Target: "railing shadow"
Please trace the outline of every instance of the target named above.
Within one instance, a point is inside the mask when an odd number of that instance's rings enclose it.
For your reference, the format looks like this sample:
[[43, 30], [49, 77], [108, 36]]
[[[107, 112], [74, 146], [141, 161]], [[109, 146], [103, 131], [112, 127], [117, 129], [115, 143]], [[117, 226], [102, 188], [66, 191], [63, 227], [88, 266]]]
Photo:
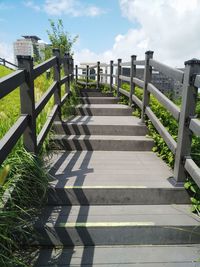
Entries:
[[[54, 199], [55, 203], [61, 204], [64, 206], [52, 207], [48, 209], [42, 215], [42, 224], [46, 225], [45, 230], [41, 233], [45, 240], [44, 244], [49, 245], [49, 249], [45, 250], [41, 250], [36, 263], [35, 266], [39, 266], [42, 262], [54, 264], [64, 264], [64, 266], [70, 266], [74, 252], [76, 254], [75, 245], [79, 245], [83, 246], [82, 254], [80, 258], [80, 266], [93, 266], [93, 263], [95, 244], [86, 226], [89, 214], [90, 208], [88, 199], [82, 187], [84, 183], [87, 173], [92, 173], [94, 169], [88, 168], [93, 152], [89, 151], [81, 152], [76, 151], [75, 153], [64, 152], [61, 156], [57, 158], [50, 171], [51, 175], [56, 179], [53, 183], [54, 190], [58, 190], [55, 188], [63, 188], [62, 192], [56, 192], [57, 196]], [[72, 204], [72, 196], [69, 197], [70, 191], [65, 188], [69, 182], [73, 183], [73, 193], [79, 206], [74, 206], [73, 209], [79, 209], [76, 214], [77, 217], [73, 219]], [[67, 223], [74, 221], [74, 230], [68, 227]], [[57, 251], [52, 248], [55, 244], [63, 247]], [[70, 182], [70, 178], [74, 181]], [[83, 157], [81, 156], [85, 153]]]

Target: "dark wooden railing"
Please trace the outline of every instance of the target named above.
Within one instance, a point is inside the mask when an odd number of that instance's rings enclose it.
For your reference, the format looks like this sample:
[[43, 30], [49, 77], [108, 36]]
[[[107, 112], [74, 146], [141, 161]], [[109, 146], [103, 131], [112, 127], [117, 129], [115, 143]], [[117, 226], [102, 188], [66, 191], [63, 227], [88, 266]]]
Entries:
[[[49, 131], [54, 120], [61, 120], [61, 108], [62, 106], [70, 95], [70, 84], [73, 79], [73, 59], [69, 54], [65, 54], [63, 58], [60, 57], [60, 51], [57, 49], [53, 49], [53, 57], [34, 67], [33, 64], [33, 58], [29, 56], [18, 56], [18, 61], [19, 69], [12, 73], [0, 79], [0, 99], [9, 94], [19, 86], [20, 86], [20, 96], [21, 114], [19, 118], [13, 126], [9, 130], [0, 141], [0, 164], [4, 161], [22, 135], [23, 135], [23, 143], [26, 150], [30, 152], [37, 153], [41, 147]], [[35, 102], [34, 80], [42, 74], [53, 67], [54, 81], [43, 95], [39, 102]], [[36, 119], [50, 99], [53, 94], [54, 96], [54, 105], [42, 129], [38, 135], [36, 133]], [[61, 99], [61, 85], [65, 84], [65, 94]], [[61, 79], [61, 66], [63, 66], [65, 76]]]
[[[188, 174], [192, 177], [200, 188], [200, 169], [192, 159], [191, 154], [192, 135], [200, 136], [200, 121], [196, 117], [195, 111], [198, 94], [198, 89], [200, 86], [200, 61], [195, 59], [185, 62], [185, 67], [184, 71], [173, 68], [168, 66], [153, 59], [153, 51], [146, 51], [144, 60], [137, 60], [135, 55], [131, 56], [130, 62], [124, 62], [120, 59], [118, 59], [117, 64], [110, 60], [110, 64], [101, 64], [98, 61], [96, 66], [75, 67], [76, 82], [83, 84], [87, 87], [90, 83], [88, 82], [90, 77], [89, 72], [90, 69], [96, 69], [96, 80], [91, 84], [96, 83], [97, 87], [99, 87], [101, 77], [109, 78], [109, 82], [106, 83], [110, 88], [111, 93], [114, 89], [119, 97], [120, 94], [127, 96], [129, 99], [130, 105], [135, 104], [141, 109], [141, 122], [144, 123], [145, 115], [149, 118], [158, 132], [162, 137], [171, 151], [175, 155], [174, 178], [174, 184], [182, 184], [185, 180]], [[182, 84], [183, 88], [181, 109], [177, 106], [167, 97], [152, 84], [152, 70], [158, 71], [170, 78]], [[176, 142], [151, 109], [150, 105], [150, 96], [151, 94], [169, 111], [176, 120], [178, 124], [178, 138]], [[136, 72], [137, 66], [143, 66], [144, 70], [143, 80], [136, 77]], [[143, 96], [141, 101], [135, 94], [135, 86], [138, 86], [143, 89]], [[123, 89], [121, 87], [123, 81], [130, 83], [130, 93]], [[128, 77], [122, 75], [122, 69], [129, 66], [130, 70], [130, 76]], [[109, 74], [105, 72], [100, 71], [100, 68], [109, 68]], [[86, 74], [79, 74], [78, 69], [86, 70]], [[79, 77], [85, 77], [87, 81], [79, 81]]]

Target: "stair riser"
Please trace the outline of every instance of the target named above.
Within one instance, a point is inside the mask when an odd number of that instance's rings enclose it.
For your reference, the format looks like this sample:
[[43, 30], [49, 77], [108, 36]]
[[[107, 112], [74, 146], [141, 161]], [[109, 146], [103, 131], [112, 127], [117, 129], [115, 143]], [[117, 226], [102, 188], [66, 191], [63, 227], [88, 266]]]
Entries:
[[86, 116], [131, 116], [132, 114], [132, 113], [131, 109], [127, 109], [111, 108], [102, 109], [98, 108], [76, 108], [76, 113], [77, 115]]
[[147, 188], [137, 188], [133, 189], [125, 188], [97, 188], [83, 188], [78, 188], [50, 188], [48, 194], [48, 204], [51, 205], [107, 205], [150, 205], [185, 204], [189, 204], [190, 200], [187, 192], [183, 189], [175, 188], [171, 189]]
[[113, 97], [113, 94], [112, 93], [108, 93], [104, 94], [100, 92], [80, 92], [80, 96], [85, 97], [105, 97], [105, 96], [109, 97]]
[[177, 226], [173, 228], [165, 226], [117, 226], [113, 227], [108, 226], [96, 227], [83, 227], [78, 226], [72, 227], [68, 227], [63, 225], [64, 226], [47, 227], [46, 229], [43, 227], [36, 230], [44, 237], [44, 240], [39, 241], [39, 244], [43, 246], [79, 246], [86, 245], [84, 246], [105, 245], [161, 245], [196, 244], [200, 243], [200, 235], [198, 234], [198, 230], [191, 226]]
[[87, 125], [69, 124], [65, 124], [57, 123], [53, 125], [53, 129], [56, 134], [77, 135], [114, 135], [121, 136], [119, 135], [126, 136], [145, 136], [148, 132], [146, 126], [137, 126], [109, 125]]
[[75, 140], [59, 139], [55, 139], [51, 141], [51, 148], [54, 149], [59, 150], [59, 149], [63, 150], [72, 151], [74, 150], [79, 151], [85, 150], [90, 151], [151, 151], [153, 147], [154, 144], [152, 140], [141, 141], [137, 140], [85, 140]]
[[109, 97], [105, 98], [101, 99], [103, 98], [80, 98], [80, 103], [83, 104], [117, 104], [119, 100], [118, 99], [114, 99]]

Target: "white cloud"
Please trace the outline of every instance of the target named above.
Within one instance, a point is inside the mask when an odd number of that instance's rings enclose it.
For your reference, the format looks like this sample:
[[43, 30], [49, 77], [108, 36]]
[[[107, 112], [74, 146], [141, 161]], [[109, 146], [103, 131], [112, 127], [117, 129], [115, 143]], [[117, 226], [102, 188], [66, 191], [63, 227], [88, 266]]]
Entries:
[[13, 47], [12, 45], [2, 42], [0, 42], [0, 57], [3, 58], [4, 58], [10, 62], [14, 63]]
[[75, 0], [46, 0], [44, 5], [44, 9], [47, 14], [52, 15], [61, 15], [65, 14], [70, 15], [74, 17], [78, 17], [83, 16], [93, 17], [98, 16], [106, 12], [102, 9], [101, 8], [94, 5], [89, 5], [83, 4], [83, 1]]
[[182, 66], [185, 60], [195, 57], [200, 58], [200, 0], [123, 0], [119, 0], [119, 3], [122, 15], [132, 22], [138, 25], [137, 28], [130, 28], [127, 33], [123, 35], [121, 34], [117, 35], [114, 41], [113, 47], [101, 54], [95, 54], [91, 51], [87, 50], [87, 54], [84, 50], [80, 51], [75, 54], [76, 58], [79, 56], [83, 61], [87, 61], [87, 55], [89, 62], [92, 58], [95, 61], [99, 60], [104, 61], [108, 61], [112, 59], [122, 58], [124, 60], [129, 60], [132, 54], [136, 54], [140, 58], [144, 58], [144, 54], [146, 50], [154, 50], [154, 58], [155, 58], [173, 66]]
[[28, 1], [24, 2], [24, 4], [25, 6], [30, 8], [36, 11], [41, 11], [41, 7], [33, 2], [34, 1]]

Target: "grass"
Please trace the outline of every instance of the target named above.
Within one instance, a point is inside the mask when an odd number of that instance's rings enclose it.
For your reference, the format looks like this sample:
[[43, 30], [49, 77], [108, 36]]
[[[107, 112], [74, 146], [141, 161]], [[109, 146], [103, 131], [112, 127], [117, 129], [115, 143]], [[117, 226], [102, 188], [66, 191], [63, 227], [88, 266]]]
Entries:
[[[37, 157], [23, 149], [22, 137], [17, 143], [12, 151], [0, 167], [0, 249], [0, 267], [11, 267], [15, 266], [22, 267], [30, 267], [30, 253], [25, 253], [24, 242], [28, 246], [33, 239], [35, 235], [31, 222], [37, 215], [41, 207], [45, 204], [49, 178], [45, 165], [42, 159], [44, 153], [48, 147], [48, 143], [49, 137], [47, 137], [44, 143], [41, 153]], [[20, 116], [20, 96], [19, 87], [0, 101], [0, 138], [2, 138]], [[46, 80], [46, 74], [44, 73], [35, 80], [35, 100], [38, 101], [53, 81], [52, 78]], [[54, 97], [51, 98], [37, 119], [37, 134], [40, 132], [54, 104]], [[68, 117], [73, 113], [73, 108], [78, 102], [75, 91], [73, 86], [72, 96], [64, 105], [62, 110], [64, 119]], [[12, 72], [12, 71], [0, 65], [0, 78]], [[65, 88], [62, 86], [60, 95], [64, 95]]]

